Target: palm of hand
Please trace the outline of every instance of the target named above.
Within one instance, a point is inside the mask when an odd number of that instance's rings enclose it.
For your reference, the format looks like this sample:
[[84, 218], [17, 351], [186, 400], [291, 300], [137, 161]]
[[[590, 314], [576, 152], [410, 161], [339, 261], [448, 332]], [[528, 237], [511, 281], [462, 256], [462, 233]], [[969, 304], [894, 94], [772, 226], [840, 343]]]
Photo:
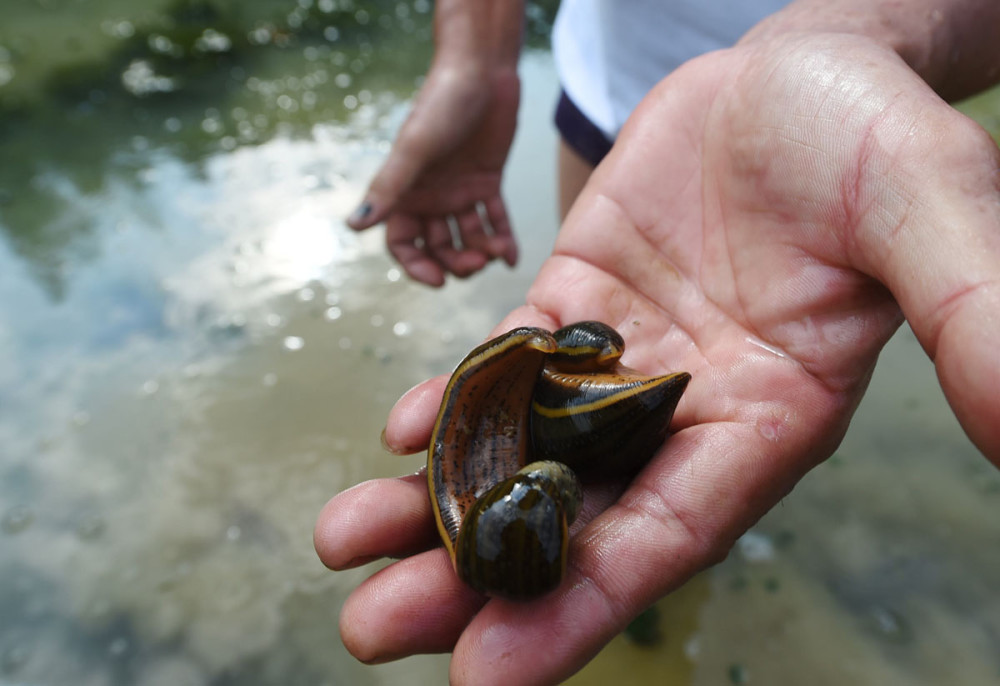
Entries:
[[[723, 53], [686, 66], [644, 102], [568, 218], [551, 257], [528, 295], [529, 307], [562, 323], [595, 317], [616, 326], [630, 344], [624, 362], [647, 372], [686, 370], [695, 376], [673, 422], [683, 430], [659, 464], [635, 485], [648, 488], [654, 500], [668, 499], [670, 514], [699, 539], [699, 523], [716, 498], [732, 500], [735, 510], [724, 515], [732, 530], [713, 545], [728, 544], [836, 446], [867, 383], [880, 349], [902, 320], [898, 305], [885, 287], [850, 264], [851, 215], [858, 211], [845, 196], [856, 159], [844, 126], [865, 130], [878, 102], [823, 130], [813, 127], [797, 139], [794, 124], [803, 111], [824, 118], [802, 84], [810, 82], [798, 71], [768, 73], [770, 88], [753, 81], [766, 70], [742, 66]], [[694, 484], [668, 485], [690, 477], [711, 484], [708, 493]], [[771, 108], [768, 102], [793, 103], [792, 110]], [[847, 106], [827, 100], [823, 105], [834, 110]], [[530, 314], [517, 311], [512, 318], [520, 321]], [[691, 455], [679, 454], [691, 442]]]
[[[768, 52], [750, 47], [717, 53], [681, 68], [644, 101], [569, 215], [554, 252], [528, 295], [528, 306], [513, 313], [497, 330], [517, 324], [556, 325], [583, 319], [600, 319], [620, 329], [629, 345], [624, 362], [645, 372], [687, 370], [694, 376], [674, 418], [675, 433], [652, 462], [611, 505], [580, 529], [571, 543], [569, 577], [557, 591], [529, 605], [483, 600], [459, 586], [441, 549], [418, 554], [385, 569], [356, 590], [345, 606], [341, 626], [345, 642], [356, 655], [373, 659], [454, 648], [452, 679], [487, 684], [514, 672], [536, 683], [552, 683], [574, 672], [644, 607], [726, 553], [734, 540], [836, 446], [865, 387], [880, 348], [902, 319], [890, 291], [858, 268], [863, 229], [888, 204], [872, 197], [867, 173], [893, 175], [901, 148], [872, 146], [896, 142], [918, 106], [947, 110], [905, 66], [869, 47], [845, 41], [825, 50], [801, 43]], [[328, 565], [341, 568], [365, 556], [403, 553], [427, 544], [431, 518], [421, 480], [371, 483], [332, 500], [321, 520], [316, 543]], [[437, 379], [402, 398], [387, 426], [390, 443], [399, 446], [425, 446], [443, 384]], [[355, 523], [390, 494], [407, 507]], [[619, 493], [587, 493], [602, 506]], [[884, 192], [899, 195], [890, 181]]]

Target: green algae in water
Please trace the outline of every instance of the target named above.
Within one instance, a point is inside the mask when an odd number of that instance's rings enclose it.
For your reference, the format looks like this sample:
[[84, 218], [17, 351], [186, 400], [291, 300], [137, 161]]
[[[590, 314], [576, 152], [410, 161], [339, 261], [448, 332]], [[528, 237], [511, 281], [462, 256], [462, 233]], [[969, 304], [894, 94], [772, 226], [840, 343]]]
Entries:
[[635, 618], [627, 627], [624, 632], [625, 637], [635, 644], [646, 647], [656, 646], [662, 639], [661, 618], [659, 609], [655, 605], [648, 608]]

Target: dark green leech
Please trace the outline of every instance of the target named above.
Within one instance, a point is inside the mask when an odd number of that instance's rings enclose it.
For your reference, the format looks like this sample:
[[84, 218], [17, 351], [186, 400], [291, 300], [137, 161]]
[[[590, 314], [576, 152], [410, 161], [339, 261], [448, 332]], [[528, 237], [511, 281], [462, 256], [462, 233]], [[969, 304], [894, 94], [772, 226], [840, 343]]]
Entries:
[[582, 500], [579, 484], [567, 465], [555, 462], [534, 462], [494, 487], [477, 500], [466, 516], [457, 539], [455, 551], [455, 567], [460, 579], [478, 591], [517, 600], [531, 599], [558, 587], [564, 573], [569, 536], [567, 527], [574, 521]]
[[644, 376], [620, 374], [569, 374], [554, 370], [546, 366], [534, 391], [531, 422], [533, 459], [562, 461], [579, 471], [595, 474], [629, 475], [649, 460], [666, 438], [674, 410], [691, 377], [683, 372], [661, 376]]
[[563, 327], [552, 333], [558, 348], [547, 360], [547, 366], [554, 367], [566, 372], [595, 372], [609, 369], [614, 366], [624, 351], [624, 341], [618, 332], [608, 325], [594, 321], [585, 321]]
[[527, 463], [529, 437], [528, 418], [531, 394], [546, 356], [555, 350], [555, 342], [546, 330], [526, 327], [514, 330], [483, 344], [471, 352], [456, 369], [449, 381], [431, 438], [427, 471], [432, 504], [439, 530], [450, 555], [465, 513], [479, 497], [497, 483], [511, 476]]
[[[558, 586], [565, 568], [569, 526], [582, 498], [572, 468], [619, 476], [631, 474], [654, 454], [665, 438], [674, 409], [691, 376], [683, 373], [647, 378], [624, 371], [612, 372], [625, 346], [619, 334], [600, 322], [582, 322], [550, 333], [540, 329], [521, 328], [481, 345], [458, 366], [446, 389], [428, 455], [428, 482], [437, 525], [460, 578], [483, 593], [528, 600]], [[524, 463], [547, 458], [558, 460], [553, 462]]]

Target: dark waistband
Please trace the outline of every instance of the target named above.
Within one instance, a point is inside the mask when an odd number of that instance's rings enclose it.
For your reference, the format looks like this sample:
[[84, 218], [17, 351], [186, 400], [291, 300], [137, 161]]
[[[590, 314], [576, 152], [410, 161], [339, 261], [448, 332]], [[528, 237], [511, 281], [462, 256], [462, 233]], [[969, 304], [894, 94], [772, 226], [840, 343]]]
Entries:
[[565, 142], [582, 157], [595, 167], [611, 149], [612, 143], [598, 127], [589, 120], [569, 98], [566, 93], [562, 91], [555, 111], [555, 124]]

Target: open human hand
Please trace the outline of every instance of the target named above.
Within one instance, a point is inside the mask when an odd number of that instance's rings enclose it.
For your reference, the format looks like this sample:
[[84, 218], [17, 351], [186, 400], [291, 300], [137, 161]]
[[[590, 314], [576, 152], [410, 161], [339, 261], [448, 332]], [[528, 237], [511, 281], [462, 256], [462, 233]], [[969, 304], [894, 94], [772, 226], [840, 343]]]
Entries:
[[462, 278], [473, 274], [497, 257], [513, 267], [519, 254], [501, 194], [502, 171], [514, 134], [519, 97], [519, 82], [515, 69], [478, 70], [465, 61], [445, 56], [437, 58], [385, 162], [370, 184], [363, 201], [347, 221], [353, 229], [362, 230], [386, 220], [386, 240], [389, 251], [412, 278], [432, 286], [441, 286], [448, 272]]
[[[460, 584], [436, 538], [425, 481], [421, 476], [366, 482], [333, 498], [320, 516], [314, 539], [321, 559], [335, 570], [385, 556], [404, 558], [368, 578], [345, 602], [340, 625], [344, 643], [357, 658], [375, 663], [421, 652], [452, 651], [451, 679], [461, 683], [555, 683], [582, 667], [641, 610], [726, 554], [735, 540], [837, 446], [869, 380], [881, 348], [905, 317], [936, 366], [942, 386], [966, 433], [987, 456], [1000, 465], [1000, 368], [995, 344], [1000, 337], [1000, 203], [997, 148], [983, 130], [946, 105], [890, 50], [848, 35], [810, 35], [750, 44], [705, 56], [680, 68], [644, 100], [578, 200], [526, 300], [495, 331], [528, 324], [549, 328], [583, 319], [600, 319], [621, 331], [628, 345], [623, 362], [645, 373], [686, 370], [694, 376], [673, 418], [672, 437], [632, 482], [590, 489], [570, 547], [567, 577], [556, 591], [528, 604], [481, 597]], [[385, 441], [399, 452], [425, 449], [445, 380], [439, 377], [415, 388], [399, 401], [389, 417]]]

